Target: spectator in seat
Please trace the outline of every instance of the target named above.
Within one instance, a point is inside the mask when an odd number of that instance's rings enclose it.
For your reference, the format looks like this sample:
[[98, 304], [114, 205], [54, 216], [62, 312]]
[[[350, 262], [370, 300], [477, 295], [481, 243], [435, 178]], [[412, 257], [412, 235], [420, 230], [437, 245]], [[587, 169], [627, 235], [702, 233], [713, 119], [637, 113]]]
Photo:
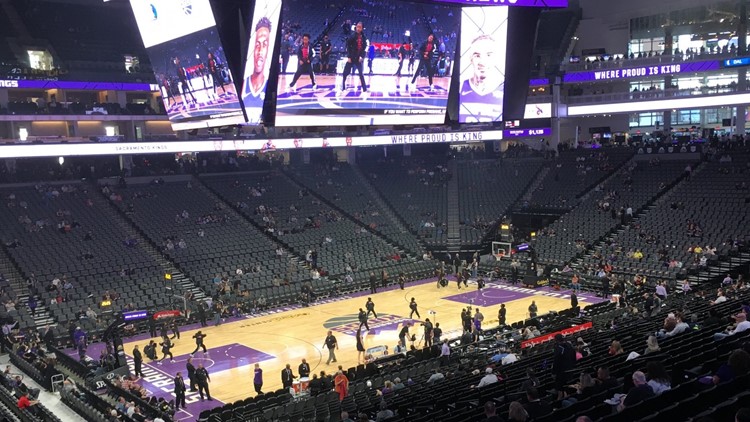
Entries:
[[610, 356], [614, 356], [619, 355], [624, 353], [624, 351], [620, 342], [616, 340], [613, 340], [610, 347], [609, 348], [608, 353]]
[[17, 389], [23, 394], [28, 396], [31, 400], [37, 400], [40, 393], [40, 390], [36, 388], [29, 388], [23, 381], [22, 377], [20, 375], [16, 375], [14, 380], [13, 387]]
[[664, 392], [671, 389], [671, 379], [666, 369], [660, 362], [654, 361], [649, 361], [646, 367], [646, 371], [648, 380], [648, 385], [652, 387], [654, 394], [659, 395]]
[[750, 321], [747, 321], [747, 315], [744, 313], [739, 313], [733, 316], [736, 322], [733, 328], [732, 327], [726, 328], [725, 332], [719, 333], [714, 333], [714, 340], [718, 341], [730, 336], [743, 332], [750, 329]]
[[487, 401], [484, 405], [484, 411], [486, 418], [482, 422], [502, 422], [502, 419], [497, 415], [496, 404], [492, 401]]
[[525, 422], [529, 420], [529, 415], [526, 410], [521, 404], [521, 403], [517, 401], [512, 401], [509, 406], [508, 417], [509, 422]]
[[683, 320], [684, 316], [680, 313], [675, 314], [676, 322], [677, 322], [675, 326], [672, 330], [667, 332], [663, 331], [658, 334], [658, 337], [664, 337], [669, 338], [685, 332], [689, 330], [690, 326]]
[[701, 378], [700, 383], [709, 384], [717, 385], [731, 381], [737, 377], [747, 374], [750, 369], [750, 354], [743, 350], [739, 349], [733, 352], [729, 357], [727, 363], [721, 365], [714, 375]]
[[493, 369], [489, 367], [485, 369], [485, 374], [482, 378], [479, 383], [476, 387], [479, 388], [499, 382], [499, 378], [493, 373]]
[[38, 401], [29, 399], [29, 394], [30, 393], [26, 392], [18, 399], [17, 405], [19, 409], [24, 410], [24, 409], [28, 409], [32, 406], [38, 404]]
[[616, 407], [619, 413], [627, 407], [632, 406], [652, 397], [654, 397], [655, 394], [652, 387], [647, 382], [645, 374], [639, 370], [633, 373], [632, 378], [634, 385], [628, 392], [627, 395], [622, 398], [620, 404]]
[[527, 403], [524, 407], [530, 419], [537, 419], [548, 414], [552, 412], [552, 406], [549, 404], [541, 400], [539, 392], [536, 388], [531, 388], [526, 391]]
[[652, 335], [648, 337], [647, 342], [647, 346], [644, 352], [644, 355], [651, 353], [655, 353], [660, 351], [661, 349], [658, 343], [658, 340], [656, 336]]
[[748, 408], [740, 408], [735, 415], [735, 422], [750, 422], [750, 409]]

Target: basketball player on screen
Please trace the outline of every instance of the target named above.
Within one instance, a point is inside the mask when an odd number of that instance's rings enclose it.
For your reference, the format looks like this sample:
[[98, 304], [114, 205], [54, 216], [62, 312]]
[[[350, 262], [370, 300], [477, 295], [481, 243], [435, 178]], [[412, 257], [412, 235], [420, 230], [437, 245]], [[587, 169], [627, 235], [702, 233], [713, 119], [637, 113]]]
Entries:
[[437, 46], [434, 40], [434, 34], [430, 33], [425, 43], [422, 44], [417, 52], [420, 60], [410, 84], [415, 85], [416, 80], [422, 68], [424, 67], [428, 78], [430, 90], [434, 89], [433, 81], [434, 68], [432, 62], [433, 56], [437, 50]]
[[469, 50], [472, 74], [462, 82], [460, 93], [460, 102], [459, 121], [466, 122], [474, 122], [502, 120], [502, 111], [504, 92], [503, 76], [495, 61], [499, 58], [496, 49], [496, 41], [489, 35], [482, 35], [473, 40]]
[[312, 60], [315, 54], [315, 50], [310, 43], [310, 34], [304, 34], [302, 38], [302, 44], [299, 46], [297, 54], [298, 60], [298, 67], [289, 86], [292, 91], [295, 91], [295, 86], [300, 76], [304, 73], [310, 76], [313, 91], [316, 87], [315, 76], [313, 71]]
[[352, 72], [352, 69], [359, 72], [361, 87], [363, 93], [367, 91], [366, 83], [363, 74], [364, 60], [367, 48], [367, 39], [363, 32], [363, 22], [358, 22], [355, 28], [355, 32], [348, 38], [346, 43], [347, 51], [347, 62], [345, 66], [343, 74], [342, 91], [346, 90], [346, 81], [348, 77]]
[[254, 106], [261, 107], [267, 83], [265, 73], [265, 67], [268, 53], [271, 28], [272, 26], [271, 21], [266, 17], [262, 17], [257, 23], [255, 27], [255, 33], [253, 57], [253, 63], [252, 61], [253, 71], [249, 78], [245, 82], [245, 91], [243, 94], [243, 101], [247, 106], [249, 102], [260, 103]]

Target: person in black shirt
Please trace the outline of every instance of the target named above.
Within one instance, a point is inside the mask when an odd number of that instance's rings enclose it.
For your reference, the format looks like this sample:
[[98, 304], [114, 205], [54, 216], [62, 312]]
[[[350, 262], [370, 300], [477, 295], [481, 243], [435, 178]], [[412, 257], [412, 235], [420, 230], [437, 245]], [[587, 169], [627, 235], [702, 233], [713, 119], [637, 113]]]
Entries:
[[377, 279], [374, 273], [372, 272], [371, 271], [369, 279], [370, 289], [370, 293], [373, 294], [377, 293], [377, 287], [376, 285]]
[[409, 305], [410, 310], [411, 310], [409, 319], [410, 317], [411, 319], [416, 312], [417, 317], [421, 319], [421, 317], [418, 311], [418, 306], [415, 300], [416, 299], [412, 297], [410, 302]]
[[602, 287], [602, 297], [604, 298], [608, 298], [610, 294], [609, 289], [610, 291], [610, 281], [608, 276], [606, 276], [601, 279]]
[[507, 310], [504, 304], [501, 304], [500, 308], [498, 312], [499, 325], [503, 326], [504, 325], [506, 324], [506, 320]]
[[197, 102], [193, 94], [193, 90], [188, 81], [188, 75], [185, 69], [181, 66], [179, 57], [174, 57], [174, 65], [176, 66], [178, 78], [182, 87], [183, 98], [183, 102], [186, 103], [188, 93], [193, 103]]
[[322, 381], [319, 377], [318, 379], [318, 374], [313, 374], [311, 379], [309, 383], [309, 387], [310, 395], [314, 397], [318, 395], [322, 390]]
[[180, 339], [180, 334], [179, 327], [176, 321], [173, 321], [171, 324], [171, 330], [173, 334], [174, 335], [170, 338], [173, 339], [176, 337], [178, 339]]
[[149, 331], [150, 337], [157, 337], [157, 332], [156, 321], [152, 318], [150, 319], [149, 320]]
[[332, 50], [332, 45], [329, 39], [328, 35], [324, 35], [323, 42], [322, 40], [320, 50], [321, 54], [320, 59], [321, 69], [321, 73], [329, 73], [329, 68], [330, 54]]
[[365, 328], [369, 331], [370, 329], [367, 320], [367, 313], [361, 308], [359, 308], [358, 321], [359, 319], [360, 325], [358, 329], [360, 329], [364, 325]]
[[200, 363], [197, 369], [196, 368], [195, 377], [196, 383], [201, 400], [205, 399], [204, 398], [204, 391], [208, 400], [212, 400], [209, 389], [210, 377], [207, 371]]
[[171, 349], [173, 346], [169, 338], [165, 336], [164, 338], [163, 336], [163, 341], [158, 344], [162, 346], [162, 351], [163, 355], [162, 359], [158, 362], [156, 363], [161, 364], [163, 360], [167, 358], [169, 355], [171, 363], [172, 362], [174, 362], [174, 357], [171, 351]]
[[370, 313], [374, 314], [375, 319], [376, 318], [378, 317], [376, 312], [375, 311], [375, 307], [374, 303], [370, 297], [369, 296], [366, 303], [367, 315], [368, 318]]
[[133, 350], [134, 370], [134, 375], [138, 377], [142, 377], [143, 375], [141, 371], [142, 364], [143, 358], [138, 345], [135, 345]]
[[281, 379], [283, 388], [287, 390], [292, 387], [295, 376], [293, 373], [289, 364], [286, 364], [285, 368], [281, 372]]
[[338, 349], [338, 344], [334, 335], [333, 337], [332, 331], [329, 330], [326, 337], [324, 342], [324, 346], [328, 349], [329, 355], [328, 354], [327, 366], [332, 362], [337, 362], [335, 353], [335, 349]]
[[617, 407], [618, 411], [622, 411], [627, 407], [632, 406], [650, 398], [656, 396], [652, 388], [647, 382], [645, 374], [639, 370], [633, 373], [632, 378], [634, 385], [628, 392]]
[[576, 310], [578, 307], [578, 302], [577, 295], [573, 292], [570, 297], [571, 305], [571, 309]]
[[433, 343], [433, 326], [429, 318], [426, 318], [426, 319], [423, 325], [424, 327], [424, 333], [425, 347], [431, 347]]
[[298, 368], [299, 376], [301, 378], [305, 378], [309, 377], [310, 373], [310, 367], [308, 363], [307, 364], [306, 359], [303, 358], [301, 363]]
[[567, 371], [574, 368], [576, 364], [576, 356], [574, 347], [567, 341], [566, 341], [562, 335], [558, 333], [555, 336], [554, 340], [555, 342], [553, 362], [553, 373], [555, 377], [555, 387], [558, 392], [558, 399], [561, 399], [563, 395], [563, 388], [567, 382]]
[[405, 323], [399, 333], [399, 340], [403, 348], [406, 349], [406, 343], [409, 333], [409, 324]]
[[529, 314], [529, 318], [535, 318], [537, 315], [538, 309], [536, 303], [535, 305], [535, 301], [532, 301], [532, 303], [529, 307], [528, 310]]
[[[304, 73], [310, 76], [313, 91], [316, 87], [315, 76], [313, 71], [312, 62], [315, 53], [313, 47], [309, 42], [310, 38], [310, 34], [304, 34], [302, 38], [302, 44], [299, 46], [297, 54], [298, 62], [298, 67], [289, 86], [293, 90], [299, 77]], [[313, 258], [313, 266], [316, 266], [316, 260]]]
[[190, 391], [195, 393], [197, 384], [196, 373], [196, 369], [192, 363], [192, 357], [191, 357], [187, 359], [186, 368], [190, 383]]
[[223, 93], [227, 93], [224, 87], [224, 80], [221, 74], [221, 70], [215, 57], [213, 53], [209, 52], [207, 56], [206, 68], [208, 73], [212, 78], [213, 90], [215, 94], [217, 86], [220, 87]]
[[364, 346], [361, 334], [361, 327], [357, 330], [356, 337], [356, 347], [358, 354], [358, 364], [362, 364], [365, 363], [365, 352], [366, 350]]
[[205, 356], [206, 354], [207, 356], [207, 349], [203, 341], [203, 339], [207, 336], [204, 334], [199, 330], [191, 337], [195, 339], [196, 346], [195, 350], [190, 354], [191, 358], [201, 347]]
[[439, 345], [441, 341], [442, 331], [440, 327], [438, 322], [436, 322], [432, 332], [433, 336], [433, 343]]
[[183, 409], [186, 408], [185, 397], [185, 393], [186, 389], [184, 381], [182, 377], [181, 372], [177, 372], [174, 381], [174, 393], [176, 397], [175, 406], [175, 410], [179, 410], [181, 404]]
[[399, 47], [398, 52], [398, 61], [399, 65], [397, 70], [394, 76], [401, 76], [401, 72], [404, 60], [405, 60], [407, 55], [407, 51], [405, 47], [405, 44], [401, 44]]
[[406, 278], [405, 280], [405, 275], [402, 273], [400, 273], [398, 277], [398, 283], [400, 287], [401, 290], [404, 290], [405, 284]]
[[342, 91], [346, 89], [346, 81], [348, 77], [352, 72], [352, 68], [355, 72], [359, 72], [361, 88], [363, 92], [367, 92], [367, 87], [365, 82], [363, 69], [364, 65], [364, 60], [366, 53], [367, 43], [367, 39], [363, 32], [363, 22], [358, 22], [355, 29], [355, 33], [348, 38], [346, 43], [347, 51], [347, 62], [344, 69], [343, 76]]

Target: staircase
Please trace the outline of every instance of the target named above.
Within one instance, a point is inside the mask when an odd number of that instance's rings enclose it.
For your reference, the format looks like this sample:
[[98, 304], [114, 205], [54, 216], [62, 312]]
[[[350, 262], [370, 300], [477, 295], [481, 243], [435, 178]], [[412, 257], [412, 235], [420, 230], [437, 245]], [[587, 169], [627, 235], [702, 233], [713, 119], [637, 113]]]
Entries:
[[215, 202], [219, 202], [226, 205], [227, 211], [231, 210], [233, 219], [242, 223], [248, 230], [261, 233], [275, 245], [280, 245], [288, 259], [294, 262], [300, 268], [304, 268], [306, 263], [303, 256], [298, 255], [289, 245], [284, 242], [279, 240], [268, 234], [265, 230], [239, 210], [231, 201], [225, 199], [202, 181], [199, 177], [194, 179], [193, 187], [199, 189], [208, 196]]
[[[358, 166], [350, 166], [359, 180], [359, 184], [363, 186], [368, 195], [384, 214], [392, 223], [395, 226], [404, 233], [412, 233], [409, 228], [405, 223], [395, 212], [388, 202], [384, 200], [382, 196], [363, 173]], [[422, 250], [412, 251], [421, 255], [421, 253], [426, 249], [426, 245], [416, 236], [414, 236]]]
[[458, 177], [456, 159], [448, 161], [448, 168], [452, 176], [447, 185], [447, 250], [452, 253], [459, 252], [461, 247], [460, 228], [459, 196]]
[[550, 167], [546, 164], [540, 171], [525, 192], [520, 201], [521, 204], [530, 202], [532, 198], [533, 194], [542, 184], [545, 181], [546, 177], [550, 171]]
[[[11, 288], [17, 294], [17, 308], [25, 307], [28, 314], [31, 315], [31, 312], [27, 305], [29, 296], [27, 287], [22, 274], [12, 259], [3, 245], [3, 250], [0, 254], [0, 273], [4, 276]], [[48, 310], [47, 305], [39, 296], [36, 296], [38, 305], [33, 317], [36, 328], [42, 328], [46, 325], [55, 323]]]
[[166, 293], [170, 295], [170, 302], [183, 306], [182, 297], [186, 291], [192, 292], [193, 300], [200, 301], [204, 301], [207, 297], [204, 291], [197, 286], [191, 279], [184, 274], [156, 248], [154, 243], [140, 230], [132, 220], [127, 217], [123, 211], [111, 204], [106, 197], [96, 195], [92, 197], [98, 209], [107, 217], [109, 221], [121, 227], [128, 235], [138, 239], [138, 246], [156, 261], [162, 268], [166, 274], [171, 274], [172, 280], [172, 291]]

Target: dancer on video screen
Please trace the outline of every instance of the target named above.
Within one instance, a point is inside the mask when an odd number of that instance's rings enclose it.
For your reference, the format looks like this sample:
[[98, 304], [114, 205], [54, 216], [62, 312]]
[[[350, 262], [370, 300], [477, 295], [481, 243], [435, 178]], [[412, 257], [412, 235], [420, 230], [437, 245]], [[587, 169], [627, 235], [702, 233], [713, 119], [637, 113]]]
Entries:
[[183, 102], [188, 102], [186, 101], [188, 93], [193, 103], [197, 102], [193, 94], [193, 90], [188, 81], [188, 77], [187, 72], [181, 65], [179, 57], [174, 57], [174, 63], [177, 69], [177, 73], [181, 86], [182, 86]]
[[414, 85], [421, 70], [424, 67], [428, 78], [430, 89], [433, 89], [433, 79], [434, 69], [432, 63], [433, 56], [437, 49], [436, 44], [434, 41], [434, 35], [430, 33], [425, 43], [421, 45], [417, 53], [419, 56], [420, 60], [410, 84]]
[[321, 68], [320, 70], [322, 74], [328, 74], [330, 70], [329, 68], [330, 56], [332, 49], [332, 45], [329, 39], [328, 35], [324, 35], [323, 41], [321, 42], [320, 51], [320, 62]]
[[312, 60], [315, 54], [315, 50], [310, 43], [310, 34], [304, 34], [302, 38], [302, 44], [299, 46], [297, 54], [298, 60], [298, 68], [294, 75], [289, 87], [291, 90], [295, 90], [295, 85], [299, 78], [303, 73], [309, 75], [312, 85], [312, 89], [316, 88], [315, 76], [313, 71]]
[[207, 56], [206, 68], [213, 81], [213, 90], [215, 94], [217, 86], [220, 87], [223, 93], [226, 94], [226, 90], [224, 88], [224, 81], [218, 61], [213, 53], [209, 52]]
[[366, 53], [367, 39], [363, 32], [363, 22], [358, 22], [355, 29], [355, 33], [350, 36], [347, 40], [347, 62], [344, 69], [342, 86], [342, 90], [346, 90], [346, 81], [353, 69], [359, 72], [361, 87], [363, 92], [367, 92], [366, 84], [363, 73], [364, 61]]

